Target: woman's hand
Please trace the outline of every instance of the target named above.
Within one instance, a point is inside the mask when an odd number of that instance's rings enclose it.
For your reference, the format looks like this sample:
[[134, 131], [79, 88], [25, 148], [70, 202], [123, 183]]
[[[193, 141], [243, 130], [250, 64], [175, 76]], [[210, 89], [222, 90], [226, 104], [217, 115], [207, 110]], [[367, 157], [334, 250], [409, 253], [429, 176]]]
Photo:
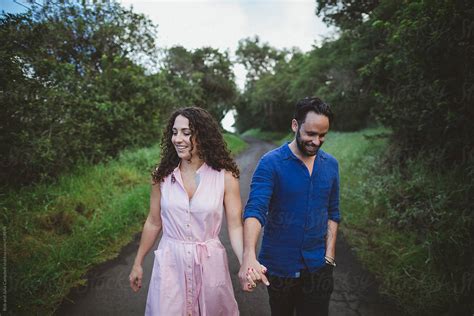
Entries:
[[249, 292], [253, 292], [254, 290], [260, 282], [264, 283], [266, 286], [270, 286], [268, 280], [265, 274], [266, 274], [267, 270], [265, 266], [259, 264], [257, 260], [244, 260], [244, 261], [240, 269], [238, 274], [241, 285], [243, 291]]
[[141, 265], [134, 265], [129, 276], [130, 285], [133, 291], [136, 292], [142, 287], [142, 282], [143, 270]]

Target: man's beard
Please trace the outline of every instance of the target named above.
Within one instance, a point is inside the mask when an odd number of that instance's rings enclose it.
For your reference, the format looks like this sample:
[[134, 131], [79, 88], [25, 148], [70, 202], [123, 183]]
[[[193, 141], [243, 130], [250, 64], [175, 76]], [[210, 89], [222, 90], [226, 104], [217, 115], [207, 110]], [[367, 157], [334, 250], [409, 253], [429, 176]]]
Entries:
[[323, 144], [321, 141], [320, 146], [316, 146], [311, 143], [313, 142], [303, 142], [301, 138], [300, 131], [298, 130], [296, 137], [296, 143], [299, 150], [303, 155], [308, 157], [316, 155]]

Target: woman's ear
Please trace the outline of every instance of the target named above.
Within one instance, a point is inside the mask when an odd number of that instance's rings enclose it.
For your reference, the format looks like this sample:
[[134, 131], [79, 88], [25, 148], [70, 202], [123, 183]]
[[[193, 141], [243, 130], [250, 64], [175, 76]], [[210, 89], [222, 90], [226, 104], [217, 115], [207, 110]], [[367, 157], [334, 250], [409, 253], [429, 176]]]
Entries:
[[193, 151], [196, 153], [200, 153], [200, 145], [198, 140], [198, 136], [194, 134], [191, 136], [191, 140], [193, 145]]

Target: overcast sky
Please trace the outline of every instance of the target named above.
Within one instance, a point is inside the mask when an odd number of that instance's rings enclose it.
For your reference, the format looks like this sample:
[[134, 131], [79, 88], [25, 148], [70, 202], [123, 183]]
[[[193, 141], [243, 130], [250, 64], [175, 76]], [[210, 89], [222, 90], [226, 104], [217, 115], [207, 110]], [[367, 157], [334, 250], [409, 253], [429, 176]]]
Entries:
[[[229, 50], [232, 56], [237, 47], [239, 39], [258, 35], [263, 42], [267, 42], [277, 48], [286, 48], [297, 47], [303, 51], [309, 51], [314, 44], [320, 43], [323, 38], [331, 35], [331, 31], [315, 13], [316, 0], [289, 0], [281, 1], [259, 0], [249, 1], [227, 0], [176, 0], [172, 1], [156, 0], [121, 0], [123, 4], [127, 6], [133, 5], [134, 11], [146, 14], [158, 25], [158, 33], [157, 42], [159, 47], [170, 47], [174, 45], [181, 45], [188, 49], [209, 46], [223, 50]], [[237, 66], [233, 69], [236, 74], [238, 87], [243, 87], [245, 76], [245, 72], [241, 66]]]
[[[189, 49], [210, 46], [224, 51], [228, 50], [232, 59], [240, 39], [257, 35], [264, 41], [277, 48], [289, 48], [296, 47], [303, 51], [309, 51], [314, 45], [318, 45], [324, 37], [332, 36], [333, 29], [329, 29], [315, 13], [316, 0], [287, 0], [283, 1], [267, 0], [242, 1], [234, 0], [176, 0], [172, 1], [156, 0], [121, 0], [125, 6], [133, 5], [134, 11], [146, 14], [158, 25], [158, 32], [157, 43], [159, 47], [170, 47], [174, 45], [181, 45]], [[242, 90], [244, 86], [246, 73], [243, 67], [235, 64], [234, 68], [237, 84]], [[233, 113], [228, 113], [222, 123], [225, 129], [233, 131], [232, 126], [234, 122]]]
[[[277, 48], [287, 48], [296, 47], [303, 51], [309, 51], [313, 45], [321, 43], [322, 39], [332, 35], [333, 30], [328, 28], [315, 14], [316, 0], [308, 0], [218, 0], [119, 0], [125, 6], [133, 5], [134, 11], [146, 14], [158, 27], [157, 45], [164, 48], [176, 45], [181, 45], [189, 49], [209, 46], [223, 50], [229, 50], [232, 58], [240, 39], [257, 35], [264, 41]], [[26, 10], [20, 4], [29, 5], [27, 0], [0, 0], [0, 8], [10, 12], [18, 12]], [[238, 86], [242, 88], [244, 84], [245, 72], [242, 66], [236, 65], [234, 69]], [[44, 0], [34, 0], [39, 4]]]

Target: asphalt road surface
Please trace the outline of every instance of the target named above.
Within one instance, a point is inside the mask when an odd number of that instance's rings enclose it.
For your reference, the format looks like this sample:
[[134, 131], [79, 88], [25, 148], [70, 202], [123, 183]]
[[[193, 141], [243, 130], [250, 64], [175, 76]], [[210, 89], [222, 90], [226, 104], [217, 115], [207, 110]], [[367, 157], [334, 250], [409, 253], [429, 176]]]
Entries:
[[[87, 276], [88, 282], [86, 286], [73, 289], [55, 314], [60, 315], [144, 315], [148, 287], [154, 258], [152, 250], [146, 257], [143, 265], [144, 273], [142, 289], [138, 293], [134, 293], [130, 288], [128, 278], [139, 244], [140, 234], [137, 234], [132, 242], [124, 247], [117, 258], [92, 269]], [[374, 316], [379, 315], [388, 316], [401, 314], [390, 301], [378, 294], [378, 286], [373, 276], [360, 265], [348, 244], [344, 240], [344, 236], [338, 234], [336, 253], [338, 266], [334, 269], [335, 288], [330, 301], [330, 315], [353, 316]], [[223, 222], [220, 238], [227, 251], [235, 296], [242, 316], [259, 316], [270, 315], [267, 292], [264, 285], [259, 285], [253, 293], [243, 292], [240, 287], [237, 276], [239, 265], [238, 261], [232, 251], [226, 225]], [[253, 139], [246, 139], [251, 146], [236, 159], [241, 171], [241, 194], [244, 205], [248, 197], [251, 178], [260, 157], [275, 146], [269, 143]], [[153, 249], [157, 248], [158, 240]]]

